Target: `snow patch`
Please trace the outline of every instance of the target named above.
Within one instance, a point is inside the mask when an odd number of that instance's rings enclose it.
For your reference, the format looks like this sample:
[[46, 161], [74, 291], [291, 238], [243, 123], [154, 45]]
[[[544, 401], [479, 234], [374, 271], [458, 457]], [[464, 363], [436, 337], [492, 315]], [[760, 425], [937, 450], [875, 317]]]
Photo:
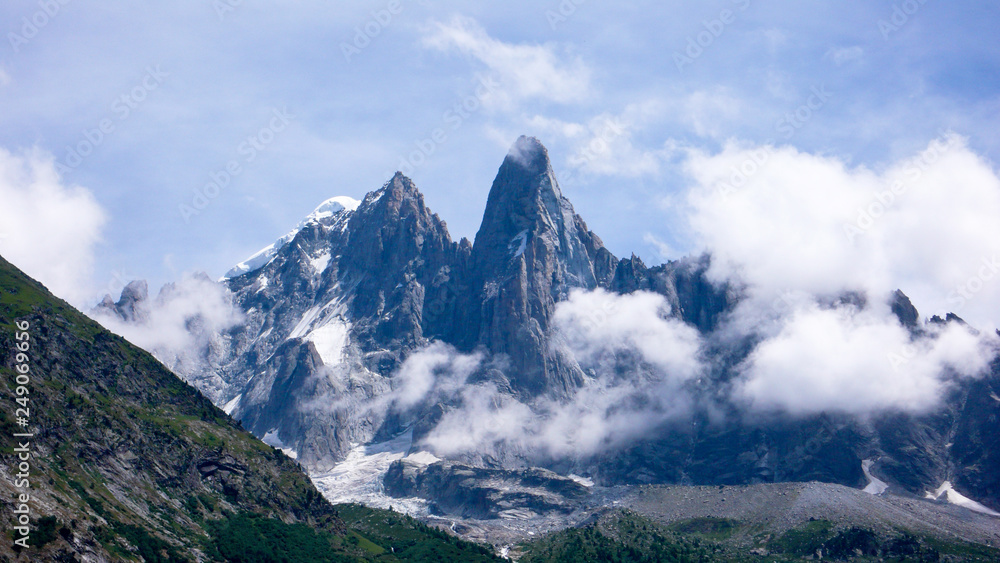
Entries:
[[862, 460], [862, 468], [865, 476], [868, 480], [868, 484], [863, 490], [863, 492], [874, 495], [880, 495], [886, 491], [890, 486], [886, 483], [873, 476], [871, 472], [871, 468], [874, 463], [874, 460]]
[[330, 218], [340, 213], [347, 215], [357, 209], [361, 202], [352, 198], [344, 196], [338, 196], [325, 201], [301, 222], [296, 228], [242, 262], [236, 265], [226, 273], [219, 281], [226, 281], [260, 269], [272, 261], [281, 249], [291, 242], [304, 227], [311, 223]]
[[288, 336], [289, 339], [303, 337], [308, 331], [313, 322], [319, 314], [322, 308], [318, 306], [315, 306], [306, 311], [306, 312]]
[[261, 275], [256, 282], [257, 286], [255, 293], [259, 293], [267, 288], [269, 284], [269, 279], [265, 276]]
[[407, 456], [403, 459], [408, 462], [419, 465], [424, 466], [430, 465], [441, 460], [429, 452], [421, 451], [422, 452], [417, 452]]
[[353, 212], [357, 209], [361, 202], [353, 198], [345, 196], [337, 196], [325, 201], [319, 206], [303, 221], [303, 225], [311, 221], [316, 221], [328, 218], [343, 211]]
[[995, 393], [991, 392], [990, 395], [991, 398], [998, 402], [1000, 402], [1000, 396], [999, 396]]
[[414, 516], [424, 516], [429, 513], [426, 500], [416, 498], [401, 499], [389, 497], [385, 494], [382, 481], [392, 462], [403, 458], [412, 445], [412, 430], [389, 441], [377, 444], [356, 446], [347, 454], [346, 458], [329, 472], [312, 474], [311, 478], [317, 487], [332, 504], [356, 502], [372, 507], [385, 509], [391, 506], [394, 510]]
[[241, 394], [235, 397], [224, 405], [223, 410], [227, 415], [231, 415], [235, 409], [243, 395]]
[[589, 488], [594, 486], [594, 481], [591, 479], [573, 474], [571, 474], [567, 477], [579, 484]]
[[310, 261], [313, 268], [317, 273], [323, 273], [326, 269], [331, 259], [331, 256], [329, 252], [325, 252], [316, 258]]
[[343, 360], [345, 349], [349, 341], [350, 325], [342, 320], [335, 318], [324, 325], [310, 332], [305, 340], [312, 341], [325, 366], [332, 366], [340, 364]]
[[513, 253], [513, 257], [516, 258], [520, 256], [525, 252], [528, 235], [528, 230], [524, 230], [514, 237], [509, 245], [509, 248], [513, 248], [517, 244], [517, 249]]
[[937, 501], [945, 501], [952, 504], [966, 508], [973, 511], [992, 516], [1000, 517], [999, 513], [955, 491], [950, 481], [945, 481], [936, 491], [926, 493], [925, 498]]
[[285, 446], [285, 445], [278, 436], [277, 429], [273, 429], [266, 433], [262, 440], [264, 443], [280, 450], [289, 457], [293, 459], [297, 459], [298, 455], [294, 449]]

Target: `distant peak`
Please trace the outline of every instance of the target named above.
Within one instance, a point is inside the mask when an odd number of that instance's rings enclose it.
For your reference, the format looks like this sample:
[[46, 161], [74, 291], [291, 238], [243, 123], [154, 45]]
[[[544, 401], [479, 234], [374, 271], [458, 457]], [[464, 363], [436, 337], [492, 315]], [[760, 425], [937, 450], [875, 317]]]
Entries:
[[326, 218], [345, 210], [350, 211], [354, 211], [360, 205], [360, 201], [347, 196], [338, 196], [329, 199], [320, 204], [305, 220], [305, 222], [315, 219], [317, 220]]
[[402, 202], [408, 200], [414, 200], [423, 206], [423, 196], [412, 180], [401, 172], [397, 171], [390, 180], [385, 183], [381, 188], [368, 194], [363, 203], [366, 208], [381, 201], [390, 202]]
[[360, 206], [361, 202], [348, 196], [336, 196], [323, 202], [311, 213], [302, 220], [296, 228], [268, 246], [231, 268], [219, 281], [223, 282], [261, 269], [277, 256], [278, 252], [293, 240], [298, 233], [308, 225], [322, 222], [343, 213], [342, 218], [350, 215]]

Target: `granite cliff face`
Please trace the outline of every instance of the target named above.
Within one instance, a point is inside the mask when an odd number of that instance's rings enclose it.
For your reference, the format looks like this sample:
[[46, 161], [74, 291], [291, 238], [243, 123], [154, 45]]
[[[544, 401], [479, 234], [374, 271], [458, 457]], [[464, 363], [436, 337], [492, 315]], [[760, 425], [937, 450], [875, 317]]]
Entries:
[[[360, 201], [338, 197], [323, 204], [294, 231], [237, 267], [221, 282], [245, 320], [214, 339], [212, 361], [185, 375], [258, 436], [294, 455], [312, 471], [330, 470], [355, 445], [385, 440], [412, 428], [417, 440], [455, 408], [455, 398], [444, 398], [404, 410], [391, 408], [404, 383], [398, 374], [405, 361], [434, 342], [483, 360], [465, 384], [491, 383], [499, 392], [493, 401], [518, 401], [529, 407], [566, 403], [594, 377], [552, 343], [554, 311], [578, 289], [626, 296], [641, 291], [662, 296], [672, 318], [696, 330], [706, 342], [708, 372], [684, 389], [693, 396], [691, 414], [680, 422], [668, 422], [622, 447], [574, 459], [529, 457], [518, 451], [452, 460], [511, 470], [536, 462], [563, 473], [585, 474], [605, 485], [649, 483], [723, 484], [817, 480], [862, 488], [868, 482], [861, 461], [872, 460], [871, 472], [900, 491], [921, 496], [948, 481], [975, 499], [1000, 509], [994, 433], [998, 414], [997, 376], [954, 385], [942, 411], [922, 416], [887, 413], [864, 420], [838, 415], [795, 417], [784, 415], [750, 416], [724, 401], [736, 365], [752, 351], [753, 342], [718, 339], [717, 334], [742, 297], [738, 290], [709, 280], [710, 256], [695, 256], [650, 268], [635, 256], [619, 259], [609, 252], [561, 193], [545, 148], [536, 139], [521, 137], [512, 147], [496, 175], [475, 241], [452, 241], [444, 222], [430, 211], [413, 182], [400, 174]], [[900, 323], [918, 337], [923, 334], [918, 313], [902, 292], [886, 297]], [[101, 306], [128, 321], [144, 298], [143, 288], [130, 286], [117, 304], [109, 299]], [[618, 367], [636, 365], [628, 356], [618, 356]], [[860, 302], [876, 296], [843, 296]], [[407, 490], [426, 489], [414, 481]]]
[[616, 260], [586, 225], [560, 191], [545, 148], [536, 139], [522, 137], [514, 145], [501, 166], [491, 189], [482, 224], [476, 236], [471, 255], [471, 269], [468, 273], [469, 303], [461, 325], [465, 333], [454, 334], [455, 342], [468, 351], [479, 345], [494, 354], [503, 354], [510, 358], [511, 384], [516, 391], [533, 397], [542, 394], [567, 395], [582, 383], [583, 375], [578, 366], [570, 364], [550, 351], [547, 338], [556, 303], [565, 300], [572, 289], [592, 290], [611, 281]]

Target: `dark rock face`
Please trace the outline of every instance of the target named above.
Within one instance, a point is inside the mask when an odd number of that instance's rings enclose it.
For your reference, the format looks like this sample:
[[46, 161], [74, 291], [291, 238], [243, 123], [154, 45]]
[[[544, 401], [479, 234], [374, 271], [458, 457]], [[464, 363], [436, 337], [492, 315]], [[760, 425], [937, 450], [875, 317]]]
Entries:
[[394, 497], [419, 497], [432, 499], [440, 512], [466, 518], [491, 519], [509, 516], [522, 517], [532, 513], [541, 514], [552, 512], [569, 513], [577, 507], [579, 501], [589, 495], [589, 489], [580, 483], [543, 469], [532, 469], [513, 471], [485, 469], [441, 461], [428, 465], [424, 465], [403, 459], [392, 464], [384, 480], [386, 491]]
[[424, 199], [411, 180], [398, 172], [383, 189], [368, 196], [348, 222], [346, 243], [337, 264], [338, 270], [337, 282], [343, 287], [352, 287], [354, 296], [350, 306], [350, 316], [355, 319], [373, 319], [370, 323], [363, 323], [354, 334], [364, 348], [388, 348], [411, 347], [423, 340], [425, 328], [429, 336], [442, 335], [447, 329], [446, 315], [430, 316], [425, 320], [423, 312], [426, 303], [441, 299], [440, 287], [451, 271], [459, 269], [467, 252], [451, 240], [446, 224], [424, 205]]
[[1000, 361], [994, 363], [991, 376], [972, 384], [959, 411], [953, 432], [954, 442], [949, 450], [951, 455], [950, 463], [954, 466], [958, 475], [955, 484], [958, 489], [972, 498], [989, 505], [995, 510], [1000, 511], [1000, 439], [1000, 374]]
[[893, 295], [891, 303], [891, 309], [903, 326], [908, 328], [912, 331], [918, 328], [919, 318], [919, 313], [910, 300], [901, 290], [897, 290]]

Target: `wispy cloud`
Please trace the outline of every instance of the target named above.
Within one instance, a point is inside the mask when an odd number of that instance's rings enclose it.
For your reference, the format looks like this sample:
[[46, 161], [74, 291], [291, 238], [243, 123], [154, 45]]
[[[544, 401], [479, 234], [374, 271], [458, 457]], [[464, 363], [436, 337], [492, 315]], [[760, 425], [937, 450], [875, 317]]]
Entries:
[[507, 43], [490, 36], [484, 28], [474, 19], [462, 16], [455, 16], [446, 22], [432, 22], [423, 39], [424, 46], [445, 52], [456, 51], [471, 57], [483, 65], [488, 73], [495, 75], [502, 88], [487, 100], [494, 105], [513, 110], [521, 101], [535, 99], [563, 103], [573, 103], [585, 99], [590, 91], [590, 69], [580, 58], [557, 52], [556, 46], [549, 44], [519, 44]]
[[835, 65], [840, 66], [852, 62], [860, 60], [864, 57], [865, 51], [861, 46], [852, 46], [850, 47], [844, 47], [832, 48], [826, 53], [825, 57], [831, 60]]

